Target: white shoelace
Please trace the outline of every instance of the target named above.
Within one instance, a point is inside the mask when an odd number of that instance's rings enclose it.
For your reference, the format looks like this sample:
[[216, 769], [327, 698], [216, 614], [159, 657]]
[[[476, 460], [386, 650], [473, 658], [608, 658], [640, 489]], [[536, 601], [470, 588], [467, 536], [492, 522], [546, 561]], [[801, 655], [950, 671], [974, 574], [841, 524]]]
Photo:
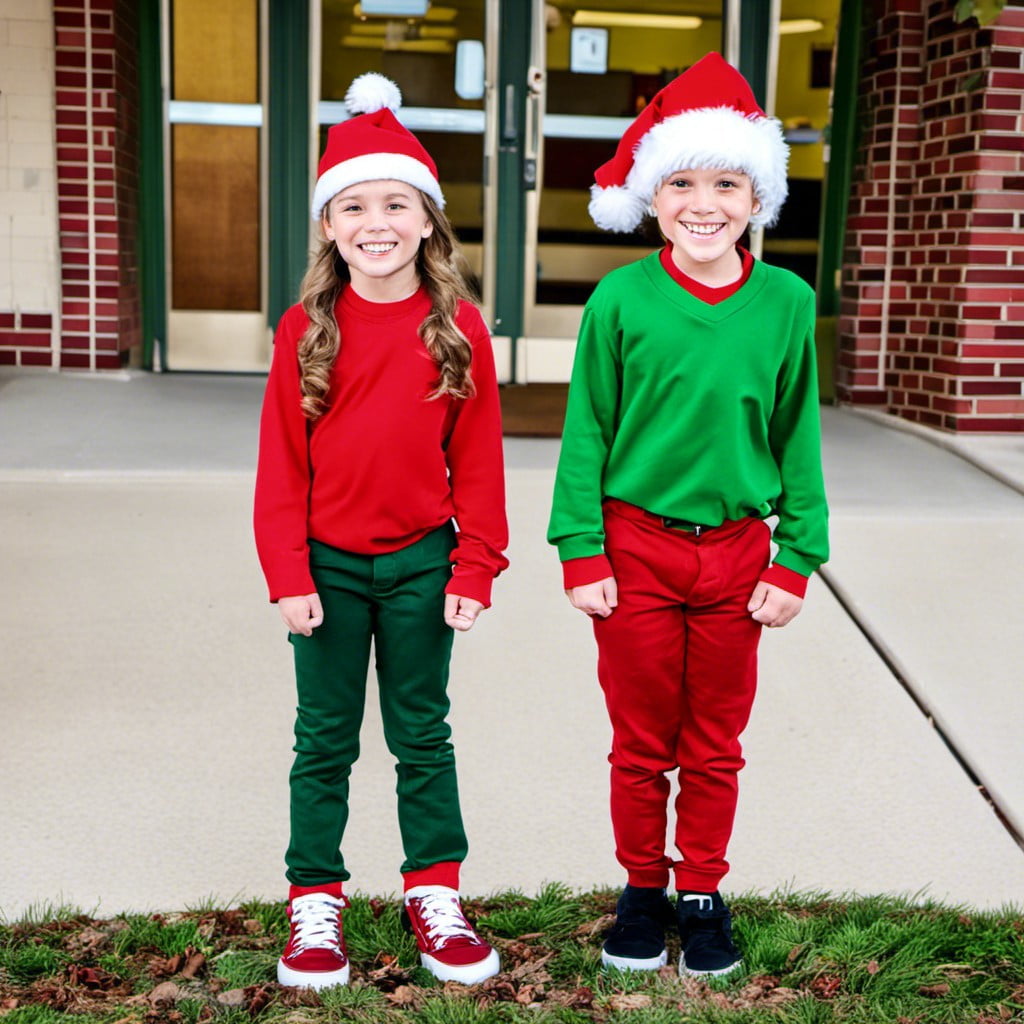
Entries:
[[479, 940], [464, 916], [457, 898], [442, 894], [428, 894], [419, 898], [420, 912], [429, 937], [440, 949], [454, 939], [465, 938], [475, 943]]
[[346, 900], [333, 897], [326, 893], [315, 893], [295, 898], [291, 904], [291, 921], [295, 928], [295, 952], [301, 952], [309, 948], [323, 948], [340, 949], [338, 919], [338, 912], [346, 906]]

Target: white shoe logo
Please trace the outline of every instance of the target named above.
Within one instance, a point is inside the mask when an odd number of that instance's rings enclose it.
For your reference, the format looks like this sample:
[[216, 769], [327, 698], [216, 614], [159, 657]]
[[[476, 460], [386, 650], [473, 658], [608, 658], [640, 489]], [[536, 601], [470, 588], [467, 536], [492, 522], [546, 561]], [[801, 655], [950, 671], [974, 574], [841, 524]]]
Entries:
[[692, 894], [681, 897], [684, 902], [697, 901], [699, 905], [697, 909], [700, 911], [708, 910], [709, 912], [713, 907], [713, 900], [711, 896], [699, 894]]

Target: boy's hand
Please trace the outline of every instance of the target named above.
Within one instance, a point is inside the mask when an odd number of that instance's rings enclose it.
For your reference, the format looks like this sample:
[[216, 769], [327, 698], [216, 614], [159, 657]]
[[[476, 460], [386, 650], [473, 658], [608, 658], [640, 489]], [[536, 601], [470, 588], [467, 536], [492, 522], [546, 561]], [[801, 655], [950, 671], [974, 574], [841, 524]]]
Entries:
[[467, 631], [472, 628], [479, 614], [486, 607], [480, 602], [473, 599], [453, 594], [445, 594], [444, 619], [447, 625], [453, 629], [460, 631]]
[[589, 584], [572, 588], [565, 592], [571, 603], [574, 607], [589, 615], [596, 615], [602, 618], [610, 616], [617, 605], [617, 585], [614, 577], [608, 577], [602, 580]]
[[321, 602], [317, 593], [307, 595], [280, 598], [278, 602], [279, 611], [283, 620], [291, 633], [311, 636], [313, 629], [317, 627], [323, 623], [324, 616]]
[[748, 608], [754, 620], [768, 627], [781, 627], [787, 625], [800, 611], [804, 600], [777, 586], [759, 581], [748, 604]]

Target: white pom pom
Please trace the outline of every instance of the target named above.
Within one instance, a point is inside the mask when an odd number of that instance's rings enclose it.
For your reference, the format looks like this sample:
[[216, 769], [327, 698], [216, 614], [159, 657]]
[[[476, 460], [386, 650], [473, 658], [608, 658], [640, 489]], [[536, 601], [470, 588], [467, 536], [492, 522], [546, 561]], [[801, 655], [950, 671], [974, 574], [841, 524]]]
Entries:
[[588, 208], [591, 217], [597, 226], [603, 229], [623, 233], [631, 232], [640, 224], [647, 210], [647, 203], [628, 188], [621, 186], [612, 186], [602, 189], [595, 184], [591, 189], [591, 198]]
[[345, 96], [345, 105], [351, 115], [373, 113], [387, 107], [395, 112], [401, 107], [402, 98], [398, 86], [391, 80], [381, 74], [370, 72], [357, 77], [351, 84]]

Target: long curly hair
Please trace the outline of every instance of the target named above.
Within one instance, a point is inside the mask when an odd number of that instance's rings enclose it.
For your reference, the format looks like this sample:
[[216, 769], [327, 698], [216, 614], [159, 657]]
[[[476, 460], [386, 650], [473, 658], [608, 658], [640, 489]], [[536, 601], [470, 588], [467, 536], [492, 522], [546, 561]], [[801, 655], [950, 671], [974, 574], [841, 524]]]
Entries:
[[[472, 350], [469, 341], [456, 325], [455, 317], [460, 300], [473, 300], [462, 269], [465, 263], [447, 217], [430, 197], [419, 192], [424, 208], [433, 226], [431, 234], [422, 241], [416, 259], [417, 272], [431, 299], [431, 310], [420, 325], [419, 334], [438, 369], [438, 377], [428, 398], [432, 400], [444, 396], [467, 398], [476, 393], [470, 373]], [[331, 371], [343, 343], [334, 312], [338, 297], [350, 278], [349, 270], [333, 241], [322, 238], [301, 284], [300, 302], [310, 322], [298, 346], [302, 411], [309, 420], [316, 420], [327, 410]]]

